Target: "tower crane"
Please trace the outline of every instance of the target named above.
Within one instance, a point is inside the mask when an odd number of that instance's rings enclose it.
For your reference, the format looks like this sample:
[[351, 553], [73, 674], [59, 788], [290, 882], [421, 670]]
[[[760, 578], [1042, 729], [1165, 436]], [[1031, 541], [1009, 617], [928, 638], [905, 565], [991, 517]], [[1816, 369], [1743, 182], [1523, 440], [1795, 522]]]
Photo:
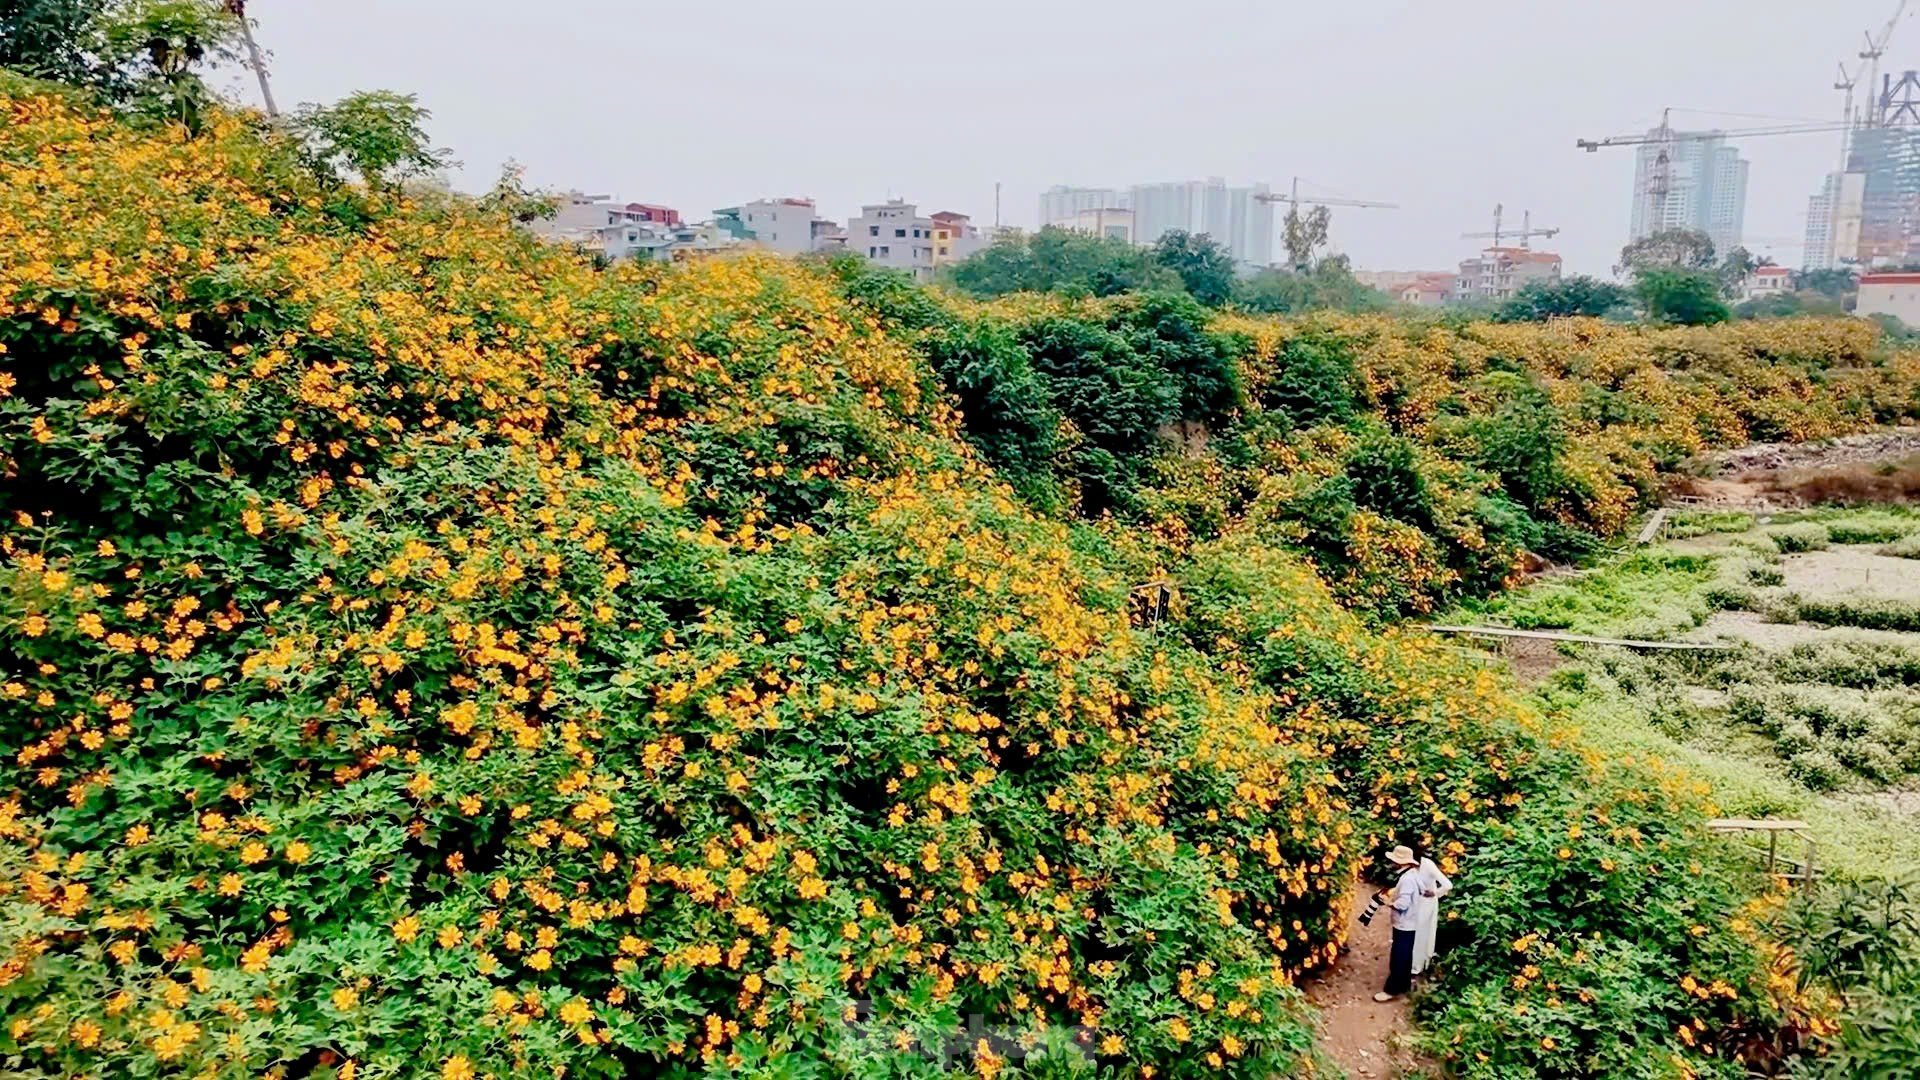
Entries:
[[[1379, 201], [1332, 197], [1300, 196], [1301, 177], [1293, 176], [1288, 194], [1258, 193], [1253, 198], [1266, 203], [1288, 203], [1289, 207], [1284, 222], [1286, 245], [1296, 271], [1304, 271], [1311, 257], [1311, 250], [1326, 242], [1331, 216], [1326, 207], [1339, 206], [1363, 208], [1398, 209], [1398, 204]], [[1304, 218], [1299, 211], [1303, 202], [1315, 209]]]
[[1491, 232], [1471, 232], [1461, 234], [1462, 238], [1471, 239], [1492, 238], [1494, 248], [1500, 247], [1502, 238], [1506, 236], [1517, 237], [1521, 249], [1530, 248], [1530, 241], [1533, 237], [1552, 238], [1562, 231], [1556, 227], [1546, 227], [1536, 230], [1531, 227], [1530, 211], [1523, 212], [1523, 222], [1520, 230], [1503, 230], [1502, 224], [1503, 204], [1496, 204], [1493, 213], [1493, 228]]
[[1660, 126], [1648, 133], [1613, 136], [1596, 140], [1576, 139], [1576, 146], [1590, 153], [1610, 147], [1653, 145], [1658, 147], [1652, 172], [1647, 181], [1645, 195], [1652, 200], [1652, 219], [1661, 226], [1667, 219], [1667, 201], [1672, 185], [1672, 158], [1675, 145], [1686, 142], [1784, 135], [1818, 134], [1849, 130], [1848, 123], [1794, 123], [1741, 129], [1683, 132], [1672, 129], [1669, 109], [1664, 109]]
[[1300, 178], [1296, 176], [1292, 178], [1289, 194], [1265, 193], [1256, 194], [1253, 198], [1266, 203], [1288, 203], [1295, 211], [1303, 203], [1310, 206], [1338, 206], [1391, 209], [1399, 209], [1398, 204], [1387, 202], [1333, 197], [1311, 196], [1302, 197], [1299, 192]]
[[1867, 85], [1868, 93], [1873, 96], [1865, 126], [1881, 126], [1884, 119], [1885, 95], [1881, 86], [1880, 63], [1898, 23], [1908, 10], [1910, 0], [1900, 0], [1893, 14], [1885, 24], [1877, 38], [1871, 34], [1866, 34], [1866, 47], [1857, 56], [1868, 64]]

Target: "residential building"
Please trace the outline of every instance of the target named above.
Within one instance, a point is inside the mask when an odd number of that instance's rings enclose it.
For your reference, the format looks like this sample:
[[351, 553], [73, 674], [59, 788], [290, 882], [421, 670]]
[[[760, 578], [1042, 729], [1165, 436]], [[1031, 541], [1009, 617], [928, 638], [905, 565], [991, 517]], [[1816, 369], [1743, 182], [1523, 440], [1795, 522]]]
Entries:
[[1389, 292], [1403, 303], [1425, 307], [1435, 307], [1443, 305], [1451, 299], [1456, 285], [1454, 273], [1421, 273], [1414, 279]]
[[807, 198], [765, 198], [733, 207], [715, 210], [715, 223], [732, 234], [760, 248], [790, 255], [802, 254], [814, 249], [814, 223], [817, 219], [814, 200]]
[[[1208, 179], [1134, 185], [1128, 189], [1054, 187], [1041, 195], [1041, 224], [1108, 234], [1107, 224], [1114, 211], [1132, 211], [1130, 241], [1142, 245], [1152, 245], [1167, 233], [1175, 230], [1208, 235], [1227, 249], [1239, 263], [1257, 266], [1271, 265], [1273, 252], [1274, 218], [1272, 203], [1259, 197], [1271, 193], [1266, 183], [1230, 188], [1222, 177]], [[1088, 228], [1088, 214], [1096, 214], [1093, 230]]]
[[908, 272], [918, 281], [931, 281], [934, 267], [934, 223], [930, 218], [919, 216], [917, 206], [900, 199], [893, 199], [883, 203], [863, 205], [860, 215], [848, 220], [846, 249], [864, 255], [875, 264]]
[[1793, 271], [1787, 267], [1775, 266], [1763, 266], [1755, 269], [1742, 283], [1742, 300], [1752, 300], [1790, 292], [1793, 288]]
[[1499, 302], [1512, 298], [1523, 285], [1533, 281], [1556, 282], [1561, 279], [1562, 261], [1558, 254], [1516, 247], [1491, 247], [1482, 250], [1478, 256], [1461, 262], [1454, 283], [1451, 299], [1468, 302]]
[[682, 223], [681, 214], [675, 209], [657, 204], [629, 203], [624, 207], [629, 216], [636, 216], [638, 220], [678, 228]]
[[1057, 185], [1042, 193], [1040, 200], [1039, 226], [1052, 225], [1067, 227], [1065, 223], [1073, 219], [1083, 211], [1127, 206], [1125, 192], [1111, 188], [1076, 187]]
[[1429, 278], [1439, 277], [1451, 280], [1454, 275], [1453, 271], [1386, 270], [1379, 271], [1367, 270], [1356, 270], [1351, 273], [1359, 283], [1389, 295], [1396, 295], [1405, 287]]
[[1133, 210], [1113, 207], [1082, 209], [1071, 217], [1049, 223], [1056, 227], [1122, 241], [1131, 244], [1136, 242], [1135, 217]]
[[848, 235], [846, 229], [836, 222], [822, 218], [816, 218], [811, 224], [812, 250], [826, 252], [846, 250]]
[[1228, 187], [1224, 179], [1216, 177], [1205, 180], [1136, 185], [1130, 189], [1126, 206], [1135, 212], [1135, 243], [1152, 244], [1169, 232], [1178, 230], [1207, 235], [1228, 249], [1238, 263], [1260, 266], [1272, 263], [1274, 221], [1272, 204], [1258, 197], [1271, 193], [1267, 184], [1256, 184], [1246, 187]]
[[933, 263], [935, 267], [963, 260], [985, 247], [988, 242], [977, 227], [973, 226], [968, 215], [951, 211], [941, 211], [930, 215], [934, 242]]
[[1839, 197], [1839, 188], [1845, 174], [1827, 173], [1820, 191], [1809, 197], [1803, 253], [1803, 268], [1811, 270], [1833, 269], [1838, 260], [1834, 234], [1836, 203]]
[[1860, 275], [1858, 283], [1858, 296], [1855, 312], [1859, 316], [1882, 315], [1891, 316], [1910, 326], [1920, 327], [1920, 273], [1890, 272], [1870, 272]]
[[[1669, 138], [1641, 145], [1637, 155], [1629, 239], [1637, 240], [1661, 231], [1682, 229], [1703, 232], [1712, 240], [1716, 253], [1725, 253], [1742, 242], [1749, 164], [1718, 132], [1672, 132]], [[1662, 130], [1656, 129], [1648, 134], [1658, 138]], [[1659, 163], [1661, 154], [1667, 154], [1667, 164]], [[1663, 171], [1666, 191], [1660, 194]]]
[[[531, 221], [527, 227], [536, 237], [555, 242], [577, 243], [591, 250], [620, 251], [633, 242], [638, 242], [640, 231], [676, 228], [682, 224], [679, 211], [656, 204], [614, 202], [611, 197], [573, 190], [550, 198], [555, 210], [553, 217]], [[639, 227], [634, 241], [629, 242], [625, 234], [629, 227]]]

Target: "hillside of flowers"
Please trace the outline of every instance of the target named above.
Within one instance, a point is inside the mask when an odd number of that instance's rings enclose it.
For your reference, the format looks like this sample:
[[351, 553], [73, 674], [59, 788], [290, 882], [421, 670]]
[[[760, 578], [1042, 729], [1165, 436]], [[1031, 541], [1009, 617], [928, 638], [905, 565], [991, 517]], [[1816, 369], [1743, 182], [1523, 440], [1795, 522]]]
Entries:
[[[1734, 1076], [1779, 1060], [1828, 1023], [1739, 914], [1750, 898], [1700, 833], [1701, 787], [1656, 761], [1601, 760], [1500, 682], [1419, 636], [1370, 628], [1369, 577], [1431, 560], [1437, 583], [1407, 583], [1409, 608], [1547, 530], [1615, 531], [1654, 434], [1731, 439], [1762, 410], [1837, 427], [1910, 404], [1864, 334], [1841, 325], [1646, 337], [1585, 324], [1532, 332], [1237, 323], [1164, 298], [965, 309], [889, 279], [762, 258], [608, 270], [533, 242], [476, 204], [326, 186], [252, 116], [215, 113], [198, 129], [132, 126], [24, 83], [0, 86], [0, 838], [0, 1059], [11, 1074], [78, 1076], [1146, 1076], [1323, 1074], [1296, 979], [1337, 954], [1352, 874], [1394, 838], [1423, 841], [1466, 880], [1434, 1051], [1462, 1076]], [[1576, 495], [1516, 492], [1491, 460], [1447, 457], [1457, 430], [1527, 394], [1545, 394]], [[1725, 405], [1727, 427], [1700, 432], [1657, 406], [1756, 377], [1778, 381]], [[1343, 424], [1310, 414], [1345, 399]]]
[[851, 262], [839, 267], [846, 293], [915, 344], [957, 396], [970, 441], [1034, 501], [1147, 526], [1176, 546], [1246, 528], [1311, 560], [1350, 607], [1389, 615], [1425, 612], [1508, 584], [1527, 555], [1576, 560], [1621, 534], [1659, 492], [1665, 476], [1702, 451], [1754, 442], [1819, 439], [1920, 417], [1920, 352], [1894, 350], [1866, 320], [1767, 319], [1704, 329], [1615, 324], [1592, 318], [1517, 325], [1325, 315], [1287, 321], [1214, 313], [1183, 297], [1146, 294], [1092, 300], [1021, 294], [980, 306], [881, 281]]

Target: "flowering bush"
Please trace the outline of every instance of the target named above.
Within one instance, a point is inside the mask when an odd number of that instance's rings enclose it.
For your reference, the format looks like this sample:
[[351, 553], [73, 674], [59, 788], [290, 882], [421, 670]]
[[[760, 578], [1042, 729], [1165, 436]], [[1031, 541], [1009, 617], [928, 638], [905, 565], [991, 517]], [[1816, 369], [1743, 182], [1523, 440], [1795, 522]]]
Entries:
[[[1511, 494], [1430, 439], [1444, 368], [1486, 366], [1517, 330], [1411, 342], [1381, 323], [1330, 329], [1291, 356], [1296, 388], [1345, 378], [1384, 431], [1305, 427], [1247, 404], [1278, 385], [1228, 349], [1285, 350], [1285, 329], [1201, 325], [1186, 306], [1126, 297], [1071, 325], [1069, 304], [1007, 301], [1033, 365], [928, 313], [885, 315], [843, 275], [761, 258], [599, 272], [460, 201], [320, 190], [276, 133], [213, 111], [198, 132], [137, 130], [11, 81], [0, 86], [0, 610], [0, 837], [0, 1054], [17, 1073], [392, 1076], [1031, 1073], [1301, 1075], [1311, 1070], [1310, 1031], [1292, 980], [1338, 952], [1352, 870], [1392, 823], [1489, 888], [1554, 898], [1572, 869], [1634, 849], [1626, 875], [1579, 887], [1628, 902], [1662, 856], [1688, 857], [1682, 804], [1601, 801], [1645, 786], [1638, 771], [1573, 773], [1565, 737], [1427, 639], [1370, 631], [1276, 536], [1310, 550], [1350, 603], [1415, 609], [1459, 580], [1498, 581], [1516, 551]], [[1061, 522], [1035, 513], [979, 456], [1035, 464], [1050, 408], [1067, 415], [1068, 480], [1151, 502], [1158, 461], [1097, 461], [1150, 448], [1185, 421], [1220, 430], [1217, 502], [1195, 481], [1165, 498], [1181, 528]], [[1598, 902], [1564, 945], [1624, 934], [1641, 952], [1594, 944], [1594, 956], [1644, 972], [1659, 963], [1741, 990], [1755, 951], [1668, 902], [1611, 923]], [[1598, 1062], [1722, 1061], [1740, 1025], [1770, 1023], [1769, 1002], [1676, 986], [1657, 998], [1663, 1029]], [[1463, 989], [1526, 976], [1511, 910], [1465, 890]], [[1605, 447], [1577, 460], [1561, 502], [1522, 508], [1579, 526], [1614, 503]], [[1541, 332], [1541, 370], [1592, 361], [1584, 325]], [[1542, 837], [1605, 815], [1628, 833], [1562, 857]], [[1502, 1052], [1512, 1070], [1556, 1074], [1559, 1043]], [[1600, 1031], [1632, 1010], [1601, 996], [1575, 1019]], [[1022, 418], [1007, 440], [967, 435], [1004, 406]], [[1492, 1014], [1453, 1022], [1466, 1047], [1488, 1045]], [[1298, 530], [1309, 498], [1340, 544]], [[1107, 369], [1067, 345], [1087, 340], [1124, 362]], [[1164, 595], [1143, 605], [1135, 588], [1150, 565]], [[1534, 803], [1579, 779], [1593, 794]]]

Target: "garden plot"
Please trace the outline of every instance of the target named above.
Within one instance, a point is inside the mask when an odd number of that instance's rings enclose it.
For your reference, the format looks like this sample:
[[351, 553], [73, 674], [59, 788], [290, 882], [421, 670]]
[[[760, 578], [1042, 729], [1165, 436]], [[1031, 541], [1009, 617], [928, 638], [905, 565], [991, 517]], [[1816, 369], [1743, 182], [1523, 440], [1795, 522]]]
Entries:
[[1729, 610], [1714, 613], [1694, 631], [1687, 635], [1687, 640], [1707, 642], [1726, 641], [1746, 642], [1766, 651], [1782, 651], [1798, 645], [1836, 641], [1857, 640], [1893, 644], [1920, 650], [1920, 634], [1899, 631], [1869, 630], [1852, 627], [1834, 627], [1773, 621], [1764, 615], [1750, 611]]
[[1804, 596], [1824, 596], [1845, 593], [1892, 601], [1920, 603], [1920, 560], [1881, 555], [1876, 546], [1854, 545], [1783, 556], [1780, 565], [1785, 590]]

